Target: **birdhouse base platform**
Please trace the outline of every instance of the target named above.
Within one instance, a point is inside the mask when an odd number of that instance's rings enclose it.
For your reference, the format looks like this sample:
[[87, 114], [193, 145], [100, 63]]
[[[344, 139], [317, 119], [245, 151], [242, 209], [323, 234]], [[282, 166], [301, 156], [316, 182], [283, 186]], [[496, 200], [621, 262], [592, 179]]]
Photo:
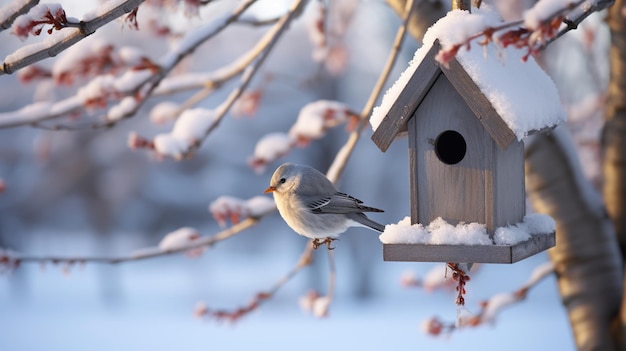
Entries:
[[555, 231], [548, 233], [533, 233], [530, 239], [513, 245], [444, 245], [422, 244], [383, 244], [383, 260], [388, 261], [429, 262], [498, 263], [514, 263], [540, 252], [555, 246]]

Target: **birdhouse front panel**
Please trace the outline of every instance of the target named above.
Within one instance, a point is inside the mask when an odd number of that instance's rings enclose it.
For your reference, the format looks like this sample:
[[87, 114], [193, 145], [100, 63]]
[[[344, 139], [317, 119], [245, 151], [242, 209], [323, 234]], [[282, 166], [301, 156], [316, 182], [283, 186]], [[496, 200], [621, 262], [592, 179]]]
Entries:
[[523, 218], [526, 212], [525, 176], [524, 175], [524, 146], [523, 141], [515, 141], [503, 150], [499, 148], [493, 150], [493, 155], [494, 165], [492, 177], [494, 183], [492, 187], [487, 187], [493, 189], [493, 228], [503, 227], [520, 222]]
[[[428, 223], [440, 216], [451, 224], [475, 222], [485, 224], [490, 233], [503, 223], [518, 223], [524, 216], [523, 171], [523, 155], [518, 142], [509, 148], [501, 150], [485, 128], [452, 85], [444, 74], [440, 74], [408, 124], [411, 164], [412, 210], [412, 223]], [[520, 202], [511, 210], [504, 207], [516, 201]], [[513, 184], [512, 179], [520, 180], [519, 184]], [[515, 156], [513, 160], [509, 159], [511, 155]]]

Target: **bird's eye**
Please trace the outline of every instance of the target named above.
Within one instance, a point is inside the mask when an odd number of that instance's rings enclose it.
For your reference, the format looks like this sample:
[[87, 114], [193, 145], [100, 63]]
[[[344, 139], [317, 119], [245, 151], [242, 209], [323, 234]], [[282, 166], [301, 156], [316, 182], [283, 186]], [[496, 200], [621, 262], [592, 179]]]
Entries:
[[284, 182], [285, 184], [286, 180], [285, 178], [281, 178], [279, 181], [279, 183], [283, 184]]

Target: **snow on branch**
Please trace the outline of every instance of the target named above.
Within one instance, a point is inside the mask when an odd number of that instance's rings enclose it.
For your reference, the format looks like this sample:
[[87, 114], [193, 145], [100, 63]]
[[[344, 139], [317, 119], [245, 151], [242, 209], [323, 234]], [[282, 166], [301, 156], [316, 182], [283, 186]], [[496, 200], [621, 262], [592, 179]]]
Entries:
[[32, 7], [36, 6], [39, 2], [39, 0], [28, 0], [24, 1], [14, 1], [9, 3], [5, 5], [0, 8], [0, 32], [11, 27], [16, 18], [28, 12]]
[[359, 119], [358, 113], [354, 112], [345, 104], [340, 102], [327, 100], [318, 100], [304, 106], [300, 111], [296, 122], [289, 131], [290, 137], [295, 140], [300, 145], [308, 145], [312, 140], [316, 140], [322, 138], [328, 130], [340, 124], [347, 122], [349, 123], [346, 129], [350, 131], [354, 130]]
[[[187, 140], [183, 143], [179, 142], [180, 138], [174, 134], [175, 130], [169, 133], [159, 135], [160, 139], [166, 140], [167, 144], [162, 148], [157, 148], [156, 137], [154, 141], [155, 150], [160, 157], [169, 157], [178, 160], [188, 157], [193, 153], [219, 124], [238, 99], [240, 98], [274, 46], [278, 41], [296, 15], [300, 13], [306, 1], [300, 0], [294, 2], [289, 10], [265, 35], [257, 44], [258, 52], [253, 55], [257, 57], [243, 71], [239, 84], [226, 98], [221, 104], [214, 109], [214, 118], [211, 124], [207, 123], [194, 131], [193, 140]], [[188, 107], [200, 101], [214, 89], [210, 87], [199, 92], [182, 105]], [[187, 52], [184, 48], [191, 44], [186, 43], [195, 43], [194, 36], [189, 36], [184, 39], [180, 45], [181, 49], [181, 54]], [[164, 65], [169, 66], [171, 61], [178, 58], [173, 55], [169, 55], [162, 61]], [[162, 136], [170, 134], [167, 137]]]
[[250, 217], [243, 221], [217, 233], [212, 236], [201, 236], [195, 229], [184, 227], [165, 235], [161, 241], [157, 246], [144, 248], [135, 250], [126, 255], [114, 256], [88, 256], [84, 255], [70, 256], [44, 255], [32, 255], [24, 254], [6, 249], [0, 248], [0, 268], [6, 271], [15, 269], [24, 263], [37, 263], [44, 264], [48, 263], [57, 264], [62, 264], [68, 267], [76, 264], [95, 263], [117, 264], [153, 258], [184, 252], [190, 253], [194, 256], [203, 250], [214, 245], [219, 242], [230, 238], [257, 224], [263, 217], [273, 212], [273, 208], [267, 211], [269, 212], [261, 213], [256, 217]]
[[46, 25], [52, 26], [46, 32], [50, 35], [54, 30], [58, 30], [69, 27], [77, 27], [80, 23], [67, 18], [66, 14], [60, 4], [54, 3], [45, 3], [32, 7], [27, 14], [17, 17], [11, 28], [13, 34], [24, 40], [30, 35], [39, 36]]
[[254, 154], [248, 160], [248, 165], [256, 171], [259, 174], [265, 171], [266, 166], [270, 163], [286, 155], [296, 144], [295, 140], [289, 135], [281, 132], [275, 132], [264, 135], [257, 143], [254, 150]]
[[474, 13], [467, 15], [465, 11], [457, 10], [457, 13], [449, 14], [446, 22], [440, 24], [438, 33], [430, 33], [440, 40], [442, 47], [435, 59], [446, 66], [456, 55], [461, 48], [470, 49], [471, 42], [480, 39], [477, 43], [482, 46], [492, 42], [504, 48], [510, 45], [521, 49], [526, 47], [527, 53], [522, 59], [526, 60], [530, 55], [536, 55], [552, 41], [570, 30], [575, 29], [580, 22], [592, 13], [604, 9], [612, 4], [613, 0], [541, 0], [523, 14], [523, 20], [503, 23], [492, 16], [486, 16], [479, 10]]
[[318, 100], [307, 104], [301, 108], [296, 121], [287, 134], [280, 132], [276, 132], [265, 135], [256, 144], [253, 156], [249, 157], [248, 164], [258, 173], [262, 173], [268, 164], [287, 154], [290, 150], [296, 146], [304, 147], [309, 145], [312, 140], [321, 139], [327, 132], [330, 129], [347, 122], [346, 130], [350, 131], [354, 130], [359, 120], [359, 115], [348, 108], [348, 106], [340, 102], [328, 100]]
[[154, 148], [158, 155], [166, 155], [178, 160], [182, 159], [188, 151], [193, 146], [198, 144], [203, 136], [203, 132], [211, 126], [215, 121], [215, 111], [202, 108], [197, 108], [184, 111], [177, 120], [172, 131], [168, 133], [159, 134], [153, 138]]
[[[63, 23], [61, 16], [53, 16], [47, 20], [58, 30], [40, 42], [24, 46], [5, 58], [0, 69], [0, 76], [6, 74], [11, 74], [20, 69], [42, 60], [56, 55], [88, 36], [104, 25], [125, 14], [130, 12], [138, 7], [145, 0], [110, 0], [99, 6], [99, 8], [90, 14], [86, 14], [82, 20]], [[35, 17], [29, 17], [36, 22], [42, 19]], [[19, 20], [19, 16], [14, 22], [13, 27]], [[77, 28], [67, 28], [71, 26]]]
[[328, 11], [328, 4], [322, 1], [318, 1], [314, 3], [313, 15], [309, 17], [307, 24], [307, 30], [311, 44], [313, 45], [312, 58], [315, 62], [322, 64], [326, 71], [333, 76], [338, 76], [344, 71], [347, 65], [349, 56], [346, 44], [346, 33], [357, 9], [359, 1], [343, 1], [333, 5], [333, 12]]
[[[109, 100], [121, 100], [125, 97], [130, 96], [134, 97], [137, 102], [131, 105], [128, 100], [116, 109], [112, 115], [108, 115], [102, 124], [96, 124], [91, 127], [108, 127], [120, 120], [134, 115], [152, 93], [155, 88], [172, 70], [181, 60], [193, 52], [198, 46], [216, 35], [235, 19], [257, 0], [245, 0], [230, 14], [217, 19], [188, 33], [179, 45], [167, 54], [157, 63], [146, 63], [142, 54], [128, 50], [119, 54], [120, 60], [128, 63], [139, 61], [140, 67], [133, 67], [119, 77], [113, 78], [112, 74], [107, 74], [93, 78], [90, 89], [82, 91], [98, 92], [105, 94], [97, 97], [90, 93], [89, 102], [97, 101], [100, 107], [106, 107]], [[28, 113], [32, 108], [28, 106], [16, 111], [0, 113], [0, 128], [12, 127], [27, 124], [35, 124], [42, 121], [53, 119], [81, 111], [83, 107], [95, 107], [95, 104], [88, 104], [76, 94], [56, 103], [48, 103], [49, 109], [36, 108], [37, 113]], [[101, 82], [109, 82], [108, 86], [123, 87], [123, 90], [113, 90], [97, 88]], [[66, 68], [76, 55], [69, 55], [70, 59], [59, 65]], [[90, 51], [98, 50], [99, 45], [95, 43]], [[55, 32], [50, 37], [58, 36], [60, 32]], [[136, 74], [132, 72], [136, 69], [143, 73]], [[61, 72], [66, 72], [62, 69], [57, 70]], [[84, 49], [75, 49], [79, 52]], [[142, 75], [140, 80], [138, 74]], [[132, 75], [133, 79], [129, 79]]]
[[247, 200], [244, 200], [230, 196], [221, 196], [211, 203], [208, 209], [221, 227], [225, 227], [228, 218], [233, 224], [237, 224], [242, 220], [252, 217], [258, 217], [263, 214], [272, 212], [277, 209], [274, 202], [271, 198], [264, 196], [257, 196]]
[[158, 71], [159, 66], [150, 59], [147, 54], [135, 47], [127, 46], [116, 48], [114, 44], [100, 39], [95, 39], [88, 42], [83, 45], [76, 45], [71, 48], [60, 58], [55, 62], [50, 73], [56, 84], [65, 85], [72, 85], [77, 78], [86, 78], [102, 74], [111, 74], [128, 69], [135, 71], [142, 70], [148, 70], [154, 73]]

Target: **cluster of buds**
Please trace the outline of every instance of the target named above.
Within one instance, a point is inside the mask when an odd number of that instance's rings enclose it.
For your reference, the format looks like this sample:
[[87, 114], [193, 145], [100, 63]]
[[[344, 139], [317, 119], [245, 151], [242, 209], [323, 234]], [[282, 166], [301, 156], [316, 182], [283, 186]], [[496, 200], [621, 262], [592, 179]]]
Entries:
[[466, 293], [465, 287], [466, 283], [470, 280], [470, 276], [463, 270], [459, 266], [459, 264], [455, 263], [447, 263], [448, 268], [452, 271], [452, 280], [457, 283], [456, 289], [457, 293], [456, 304], [462, 306], [465, 304], [465, 300], [464, 296]]
[[18, 17], [14, 22], [12, 26], [12, 32], [22, 40], [26, 39], [30, 35], [36, 36], [40, 35], [45, 25], [49, 25], [52, 27], [47, 30], [48, 34], [50, 34], [55, 30], [59, 30], [67, 27], [69, 23], [65, 12], [60, 4], [39, 4], [31, 9], [28, 14]]
[[214, 319], [221, 322], [222, 321], [234, 323], [258, 308], [262, 302], [271, 298], [273, 294], [264, 292], [260, 292], [246, 305], [235, 309], [231, 311], [227, 310], [214, 310], [210, 309], [203, 303], [198, 303], [194, 310], [194, 315], [198, 318]]

